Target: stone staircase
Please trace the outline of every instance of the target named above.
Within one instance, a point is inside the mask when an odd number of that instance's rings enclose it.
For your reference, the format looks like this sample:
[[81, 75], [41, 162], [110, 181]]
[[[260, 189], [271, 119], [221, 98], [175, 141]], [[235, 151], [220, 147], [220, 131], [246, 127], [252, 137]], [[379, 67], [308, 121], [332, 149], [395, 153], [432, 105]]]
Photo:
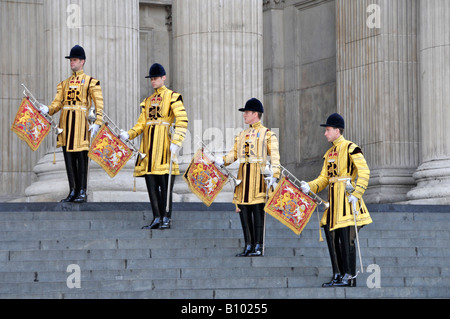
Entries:
[[200, 203], [174, 203], [172, 228], [165, 230], [141, 230], [142, 226], [150, 223], [152, 216], [148, 203], [88, 203], [80, 205], [53, 203], [0, 203], [0, 298], [99, 299], [111, 298], [130, 299], [266, 299], [333, 298], [450, 298], [450, 206], [368, 205], [374, 222], [360, 231], [360, 240], [364, 272], [358, 275], [356, 288], [322, 288], [321, 284], [331, 278], [331, 269], [325, 240], [320, 242], [317, 216], [315, 212], [302, 234], [298, 236], [270, 216], [267, 216], [266, 247], [265, 257], [234, 258], [243, 247], [241, 226], [233, 205], [220, 203], [207, 207]]

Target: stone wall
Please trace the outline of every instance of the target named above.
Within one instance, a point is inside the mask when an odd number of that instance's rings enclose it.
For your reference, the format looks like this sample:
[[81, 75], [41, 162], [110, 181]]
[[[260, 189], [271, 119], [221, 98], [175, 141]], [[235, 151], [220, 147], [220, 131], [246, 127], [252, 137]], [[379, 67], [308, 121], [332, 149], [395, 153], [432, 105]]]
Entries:
[[[74, 44], [82, 43], [88, 55], [85, 72], [101, 80], [105, 98], [105, 111], [121, 128], [128, 129], [136, 122], [139, 112], [138, 103], [152, 91], [145, 75], [153, 62], [163, 63], [168, 73], [167, 86], [182, 93], [190, 121], [187, 140], [180, 154], [181, 170], [186, 167], [198, 145], [197, 136], [218, 153], [223, 153], [231, 147], [234, 134], [244, 127], [239, 108], [251, 97], [262, 99], [265, 107], [264, 124], [278, 133], [282, 164], [300, 179], [309, 180], [320, 174], [322, 156], [329, 146], [319, 125], [333, 112], [340, 112], [346, 120], [345, 137], [361, 146], [371, 170], [371, 180], [365, 198], [368, 203], [448, 203], [450, 178], [450, 140], [445, 136], [450, 117], [446, 87], [450, 83], [448, 21], [450, 6], [447, 0], [245, 0], [136, 0], [98, 1], [40, 0], [12, 1], [0, 0], [0, 24], [3, 30], [0, 58], [2, 124], [1, 129], [0, 198], [9, 198], [26, 195], [26, 200], [58, 200], [65, 195], [67, 186], [62, 154], [57, 150], [54, 165], [55, 137], [50, 135], [38, 151], [33, 152], [9, 130], [22, 97], [20, 83], [25, 83], [42, 103], [51, 103], [58, 82], [69, 76], [70, 70], [65, 56]], [[137, 192], [133, 192], [132, 160], [118, 176], [111, 180], [96, 163], [91, 164], [90, 201], [129, 200], [148, 201], [143, 179], [137, 179]], [[180, 177], [177, 181], [175, 201], [196, 201]], [[220, 200], [230, 201], [231, 187]]]
[[327, 142], [323, 135], [323, 128], [319, 127], [319, 123], [325, 123], [327, 115], [336, 111], [336, 58], [335, 5], [334, 1], [266, 1], [264, 15], [264, 83], [265, 103], [267, 110], [266, 119], [270, 128], [279, 128], [281, 162], [286, 168], [300, 179], [307, 180], [313, 179], [318, 175], [323, 164], [322, 157], [328, 146]]

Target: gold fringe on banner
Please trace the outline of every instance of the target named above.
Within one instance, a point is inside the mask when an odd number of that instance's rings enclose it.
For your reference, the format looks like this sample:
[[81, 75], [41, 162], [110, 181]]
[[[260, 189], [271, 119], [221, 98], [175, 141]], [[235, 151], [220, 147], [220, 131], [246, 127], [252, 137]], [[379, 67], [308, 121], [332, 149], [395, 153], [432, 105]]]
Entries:
[[228, 176], [219, 171], [213, 162], [204, 154], [202, 149], [199, 149], [192, 159], [190, 164], [183, 177], [189, 188], [206, 206], [210, 206], [227, 182]]
[[287, 178], [283, 177], [265, 205], [265, 211], [293, 231], [296, 235], [300, 235], [300, 234], [308, 222], [318, 204], [308, 196], [303, 193]]

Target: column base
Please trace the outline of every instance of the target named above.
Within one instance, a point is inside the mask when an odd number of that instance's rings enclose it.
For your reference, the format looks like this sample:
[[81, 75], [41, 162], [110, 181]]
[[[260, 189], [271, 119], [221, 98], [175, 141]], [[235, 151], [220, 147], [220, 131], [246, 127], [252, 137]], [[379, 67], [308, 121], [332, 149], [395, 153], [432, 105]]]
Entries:
[[371, 170], [369, 185], [368, 189], [363, 196], [364, 200], [367, 204], [392, 203], [401, 202], [407, 200], [407, 194], [415, 184], [414, 178], [412, 176], [415, 170], [414, 168], [383, 168], [381, 169], [375, 169]]
[[[130, 159], [123, 169], [112, 179], [95, 161], [90, 161], [89, 167], [88, 184], [88, 202], [149, 202], [148, 194], [144, 178], [133, 178], [134, 164], [134, 159]], [[26, 188], [24, 197], [14, 199], [15, 202], [58, 202], [68, 196], [69, 189], [63, 156], [61, 150], [55, 153], [55, 164], [53, 164], [53, 153], [45, 155], [34, 168], [36, 179], [31, 185]], [[187, 168], [188, 163], [180, 163], [180, 175], [176, 176], [173, 192], [173, 202], [200, 202], [197, 196], [192, 193], [183, 179], [182, 175]], [[233, 191], [232, 186], [226, 185], [216, 199], [216, 202], [226, 202], [231, 203], [233, 198]]]
[[[88, 202], [148, 202], [149, 198], [144, 178], [133, 178], [134, 164], [133, 157], [113, 179], [95, 162], [91, 160], [89, 164], [88, 185]], [[62, 199], [68, 197], [69, 189], [63, 156], [61, 151], [57, 151], [55, 158], [55, 164], [53, 164], [53, 153], [45, 155], [34, 168], [36, 179], [25, 191], [25, 197], [14, 200], [20, 202], [58, 202]], [[181, 193], [185, 187], [186, 191], [188, 187], [179, 175], [175, 181], [173, 201], [181, 201], [183, 197], [175, 192], [178, 189]]]
[[432, 160], [421, 164], [413, 175], [417, 185], [407, 193], [407, 204], [447, 205], [450, 204], [450, 159], [439, 159], [437, 160]]

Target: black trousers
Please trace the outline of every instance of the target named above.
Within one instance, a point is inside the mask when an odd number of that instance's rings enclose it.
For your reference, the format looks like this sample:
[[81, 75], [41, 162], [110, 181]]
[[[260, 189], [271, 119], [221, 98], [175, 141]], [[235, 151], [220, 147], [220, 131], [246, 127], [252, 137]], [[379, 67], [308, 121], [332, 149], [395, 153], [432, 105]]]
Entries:
[[339, 228], [332, 231], [329, 230], [329, 225], [325, 225], [324, 228], [326, 239], [330, 256], [333, 272], [335, 274], [339, 274], [343, 275], [346, 273], [353, 276], [356, 275], [356, 253], [355, 244], [356, 232], [354, 226]]
[[72, 152], [67, 152], [64, 146], [62, 148], [69, 185], [70, 191], [75, 190], [77, 194], [82, 190], [87, 190], [87, 184], [88, 162], [88, 151]]
[[241, 212], [239, 213], [245, 242], [245, 246], [258, 244], [263, 245], [264, 229], [264, 209], [265, 203], [260, 204], [246, 205], [237, 205]]
[[166, 214], [167, 195], [168, 183], [169, 174], [161, 175], [156, 175], [150, 174], [145, 176], [145, 180], [154, 218], [161, 218], [166, 217], [171, 218], [172, 210], [172, 195], [175, 178], [174, 174], [171, 177], [170, 193], [169, 206], [169, 210]]

